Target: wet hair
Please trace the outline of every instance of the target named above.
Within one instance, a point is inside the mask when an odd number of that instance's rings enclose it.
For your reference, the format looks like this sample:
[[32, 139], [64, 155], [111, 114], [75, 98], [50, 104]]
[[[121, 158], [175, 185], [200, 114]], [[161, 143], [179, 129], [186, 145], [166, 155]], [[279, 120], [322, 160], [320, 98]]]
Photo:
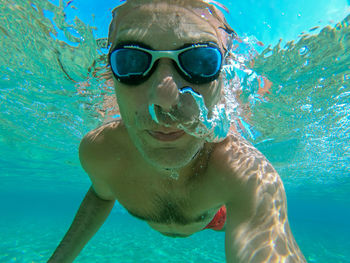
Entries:
[[137, 0], [127, 0], [117, 7], [112, 11], [113, 15], [112, 21], [109, 27], [108, 42], [111, 48], [113, 48], [113, 42], [116, 37], [117, 31], [117, 27], [120, 22], [127, 14], [133, 10], [142, 6], [151, 4], [155, 11], [157, 9], [157, 5], [163, 5], [167, 3], [174, 6], [179, 6], [189, 10], [196, 15], [207, 21], [214, 27], [217, 32], [221, 46], [226, 51], [230, 50], [232, 43], [233, 39], [236, 37], [236, 33], [231, 27], [226, 20], [224, 15], [216, 6], [220, 7], [228, 12], [227, 8], [221, 4], [215, 1], [205, 0]]

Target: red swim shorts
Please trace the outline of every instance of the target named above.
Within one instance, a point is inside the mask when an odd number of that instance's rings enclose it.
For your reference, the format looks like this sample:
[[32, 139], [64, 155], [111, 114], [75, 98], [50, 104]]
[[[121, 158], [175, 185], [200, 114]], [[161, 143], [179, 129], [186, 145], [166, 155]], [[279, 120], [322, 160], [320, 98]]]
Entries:
[[224, 227], [226, 219], [226, 207], [224, 206], [222, 206], [218, 211], [212, 220], [204, 229], [207, 229], [220, 230]]

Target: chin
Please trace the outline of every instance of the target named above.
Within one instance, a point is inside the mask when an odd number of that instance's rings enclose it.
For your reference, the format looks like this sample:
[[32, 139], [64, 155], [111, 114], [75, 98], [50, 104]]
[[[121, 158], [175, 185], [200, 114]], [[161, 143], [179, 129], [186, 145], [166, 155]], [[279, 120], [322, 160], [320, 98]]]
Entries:
[[167, 159], [167, 156], [161, 156], [149, 155], [143, 154], [144, 157], [147, 162], [158, 169], [180, 169], [184, 167], [189, 164], [195, 154], [189, 158], [186, 159], [182, 157], [182, 158], [177, 157], [177, 158], [170, 157], [170, 155]]
[[173, 160], [175, 159], [167, 160], [158, 158], [154, 158], [154, 156], [144, 156], [146, 161], [155, 168], [163, 170], [165, 169], [169, 170], [170, 169], [180, 169], [184, 167], [189, 164], [192, 159], [193, 158], [186, 159], [186, 160], [182, 158], [182, 159], [178, 160], [180, 159]]
[[186, 146], [186, 148], [161, 148], [155, 149], [149, 148], [137, 147], [144, 158], [148, 163], [155, 167], [159, 169], [179, 169], [184, 167], [190, 163], [198, 152], [202, 147], [204, 143], [197, 143]]

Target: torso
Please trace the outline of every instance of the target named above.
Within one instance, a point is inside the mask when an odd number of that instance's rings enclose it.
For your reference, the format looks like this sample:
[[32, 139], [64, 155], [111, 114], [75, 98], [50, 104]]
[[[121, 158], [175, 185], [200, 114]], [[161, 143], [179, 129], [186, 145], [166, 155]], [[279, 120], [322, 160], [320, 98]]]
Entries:
[[[215, 164], [219, 145], [206, 145], [199, 155], [193, 170], [193, 174], [187, 175], [178, 179], [157, 177], [155, 169], [145, 162], [131, 142], [124, 127], [117, 123], [111, 123], [90, 133], [95, 135], [94, 140], [101, 149], [95, 152], [104, 156], [98, 156], [98, 160], [93, 166], [94, 170], [99, 172], [89, 174], [94, 186], [95, 191], [103, 197], [116, 200], [132, 215], [147, 222], [152, 228], [167, 236], [185, 237], [202, 230], [212, 219], [221, 206], [225, 204], [225, 197], [226, 193], [223, 189], [227, 183], [224, 173], [220, 172], [221, 167]], [[235, 188], [230, 190], [234, 192]]]

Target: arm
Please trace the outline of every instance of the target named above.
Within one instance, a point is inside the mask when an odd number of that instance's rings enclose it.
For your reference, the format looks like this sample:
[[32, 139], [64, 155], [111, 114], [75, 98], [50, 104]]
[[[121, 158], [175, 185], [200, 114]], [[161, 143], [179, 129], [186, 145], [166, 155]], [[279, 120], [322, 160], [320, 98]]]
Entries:
[[[227, 205], [227, 220], [225, 244], [227, 263], [253, 263], [284, 262], [302, 263], [306, 261], [293, 236], [290, 229], [287, 216], [287, 207], [284, 187], [278, 174], [268, 162], [264, 160], [256, 160], [254, 165], [247, 169], [244, 176], [247, 189], [247, 194], [243, 194], [244, 200], [232, 200]], [[243, 209], [243, 213], [237, 213], [239, 204], [238, 202], [246, 204], [247, 209]]]
[[49, 260], [48, 263], [52, 263], [57, 262], [61, 263], [72, 262], [79, 254], [83, 248], [105, 221], [114, 205], [115, 200], [104, 200], [98, 197], [92, 187], [91, 187], [87, 193], [68, 231], [54, 253]]

